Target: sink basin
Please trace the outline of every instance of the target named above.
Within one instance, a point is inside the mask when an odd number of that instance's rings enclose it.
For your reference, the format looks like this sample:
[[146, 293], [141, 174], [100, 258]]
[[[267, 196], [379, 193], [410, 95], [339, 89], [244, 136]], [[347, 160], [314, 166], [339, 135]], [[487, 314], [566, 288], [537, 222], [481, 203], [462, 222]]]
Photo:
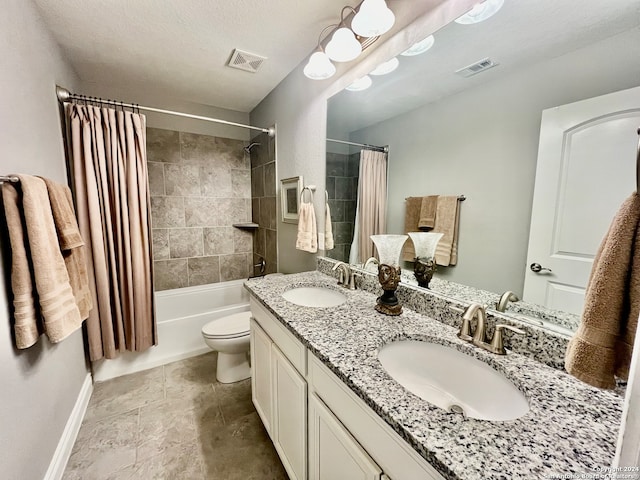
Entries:
[[405, 340], [386, 344], [379, 351], [378, 358], [384, 368], [390, 376], [412, 393], [443, 409], [460, 413], [472, 418], [487, 420], [502, 421], [517, 419], [529, 411], [529, 406], [525, 397], [508, 379], [485, 363], [450, 347], [421, 341]]
[[322, 287], [299, 287], [287, 291], [282, 294], [283, 298], [288, 301], [297, 305], [308, 307], [325, 308], [338, 306], [346, 302], [346, 296], [335, 290]]

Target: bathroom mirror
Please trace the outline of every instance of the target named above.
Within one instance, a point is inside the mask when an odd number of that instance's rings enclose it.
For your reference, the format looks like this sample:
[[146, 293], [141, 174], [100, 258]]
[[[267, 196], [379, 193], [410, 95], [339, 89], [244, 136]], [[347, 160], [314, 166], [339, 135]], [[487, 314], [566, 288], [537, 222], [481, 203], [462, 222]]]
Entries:
[[[528, 250], [542, 111], [640, 85], [640, 14], [636, 0], [605, 2], [526, 0], [506, 2], [496, 16], [475, 25], [452, 23], [434, 34], [434, 46], [417, 56], [398, 56], [399, 65], [391, 74], [372, 76], [372, 87], [362, 91], [343, 91], [328, 100], [327, 138], [380, 146], [389, 145], [388, 175], [387, 233], [404, 233], [404, 199], [409, 196], [438, 195], [465, 195], [467, 200], [461, 204], [457, 266], [437, 268], [432, 288], [437, 289], [438, 279], [499, 294], [510, 289], [522, 298], [526, 275], [536, 275], [529, 268]], [[349, 244], [355, 218], [359, 148], [327, 141], [326, 176], [336, 244]], [[605, 190], [606, 181], [590, 190], [590, 196], [625, 198], [635, 189], [635, 147], [637, 140], [634, 128], [629, 134], [629, 154], [620, 159], [608, 159], [611, 171], [622, 172], [625, 178], [613, 191]], [[342, 250], [326, 251], [328, 257], [344, 260]], [[589, 222], [590, 211], [575, 212]]]

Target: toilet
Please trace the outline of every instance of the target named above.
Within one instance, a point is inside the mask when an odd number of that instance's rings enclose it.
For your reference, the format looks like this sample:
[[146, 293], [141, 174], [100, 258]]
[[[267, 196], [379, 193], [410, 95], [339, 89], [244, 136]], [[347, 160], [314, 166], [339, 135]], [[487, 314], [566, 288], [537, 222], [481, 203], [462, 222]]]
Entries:
[[202, 333], [206, 344], [213, 350], [218, 351], [216, 378], [220, 383], [234, 383], [249, 378], [251, 374], [248, 356], [250, 345], [250, 322], [251, 312], [247, 311], [219, 318], [210, 322], [203, 326]]

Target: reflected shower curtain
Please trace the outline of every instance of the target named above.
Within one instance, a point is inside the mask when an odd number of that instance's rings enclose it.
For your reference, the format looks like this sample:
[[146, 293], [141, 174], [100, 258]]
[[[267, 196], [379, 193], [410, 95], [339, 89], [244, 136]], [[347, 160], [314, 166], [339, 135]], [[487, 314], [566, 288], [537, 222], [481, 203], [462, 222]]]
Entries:
[[120, 351], [142, 351], [157, 343], [153, 298], [152, 268], [150, 242], [150, 206], [147, 170], [145, 117], [138, 113], [88, 105], [68, 104], [66, 108], [66, 118], [69, 137], [69, 154], [80, 230], [87, 245], [87, 260], [94, 307], [87, 321], [89, 351], [91, 360], [117, 357]]
[[369, 150], [361, 150], [360, 157], [357, 204], [354, 234], [350, 255], [349, 262], [353, 264], [362, 263], [374, 255], [374, 246], [369, 235], [384, 234], [386, 230], [387, 175], [387, 153]]

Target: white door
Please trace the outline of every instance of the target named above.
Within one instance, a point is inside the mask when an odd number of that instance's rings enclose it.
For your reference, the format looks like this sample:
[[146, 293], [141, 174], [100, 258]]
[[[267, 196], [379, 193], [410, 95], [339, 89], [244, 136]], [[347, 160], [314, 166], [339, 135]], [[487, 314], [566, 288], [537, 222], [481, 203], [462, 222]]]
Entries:
[[309, 397], [309, 480], [380, 480], [382, 471], [315, 393]]
[[[636, 188], [636, 152], [638, 141], [637, 131], [640, 126], [640, 86], [578, 102], [545, 110], [542, 117], [524, 293], [524, 300], [559, 310], [581, 314], [585, 289], [595, 254], [615, 214], [622, 203]], [[530, 266], [538, 263], [543, 270], [536, 272]]]
[[273, 417], [273, 438], [274, 445], [291, 480], [307, 480], [307, 385], [305, 381], [278, 348], [274, 343], [271, 348], [272, 358]]
[[250, 350], [251, 356], [252, 375], [251, 379], [252, 385], [252, 401], [269, 435], [273, 438], [272, 427], [272, 391], [271, 384], [272, 380], [271, 369], [271, 348], [272, 342], [270, 338], [262, 329], [255, 320], [251, 318]]

